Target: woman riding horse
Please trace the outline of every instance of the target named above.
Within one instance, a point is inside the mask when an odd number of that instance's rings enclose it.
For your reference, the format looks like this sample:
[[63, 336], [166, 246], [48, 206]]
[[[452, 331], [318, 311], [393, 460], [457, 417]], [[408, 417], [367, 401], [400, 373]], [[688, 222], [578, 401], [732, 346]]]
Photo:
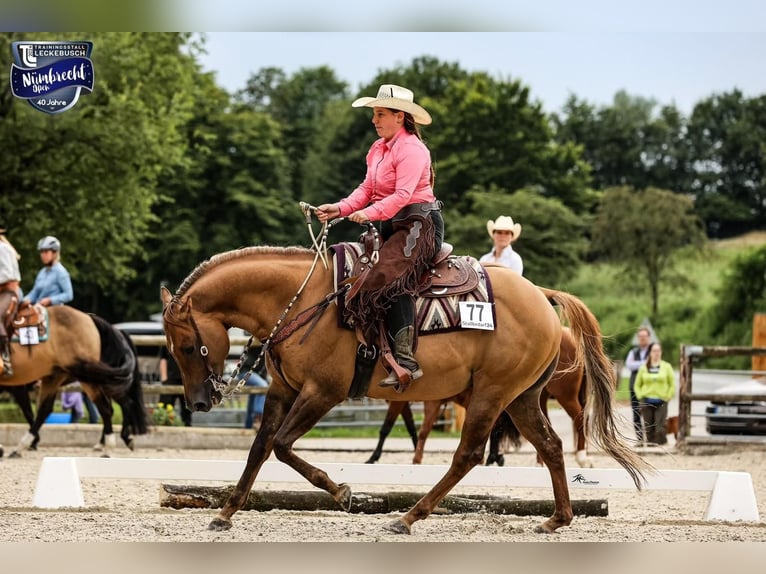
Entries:
[[[162, 288], [164, 330], [168, 347], [182, 370], [186, 401], [195, 411], [210, 411], [230, 390], [221, 377], [229, 346], [228, 329], [236, 325], [264, 342], [273, 379], [268, 391], [262, 425], [254, 440], [243, 473], [227, 503], [208, 527], [216, 531], [231, 528], [231, 516], [244, 505], [262, 465], [272, 453], [307, 479], [311, 484], [328, 492], [344, 510], [350, 510], [351, 488], [334, 482], [325, 472], [298, 456], [293, 447], [329, 410], [348, 396], [354, 374], [354, 360], [358, 343], [354, 333], [339, 326], [336, 314], [326, 312], [335, 293], [333, 271], [316, 265], [319, 254], [303, 248], [250, 247], [214, 256], [194, 269], [174, 294]], [[573, 519], [561, 442], [540, 411], [540, 393], [556, 367], [564, 319], [570, 323], [579, 358], [588, 373], [592, 440], [624, 467], [640, 489], [644, 472], [651, 467], [633, 452], [619, 431], [614, 411], [614, 369], [603, 349], [599, 326], [594, 316], [579, 299], [566, 293], [539, 288], [509, 269], [495, 267], [486, 269], [494, 291], [495, 330], [461, 329], [423, 338], [417, 352], [425, 374], [400, 394], [391, 387], [370, 386], [365, 393], [373, 399], [419, 401], [447, 398], [472, 387], [472, 394], [459, 444], [447, 473], [410, 511], [387, 527], [395, 533], [410, 533], [413, 522], [426, 518], [443, 498], [481, 459], [494, 421], [504, 409], [542, 457], [551, 475], [555, 513], [538, 527], [539, 532], [553, 532]], [[384, 375], [384, 369], [378, 360], [372, 378]], [[553, 305], [560, 307], [561, 318]]]

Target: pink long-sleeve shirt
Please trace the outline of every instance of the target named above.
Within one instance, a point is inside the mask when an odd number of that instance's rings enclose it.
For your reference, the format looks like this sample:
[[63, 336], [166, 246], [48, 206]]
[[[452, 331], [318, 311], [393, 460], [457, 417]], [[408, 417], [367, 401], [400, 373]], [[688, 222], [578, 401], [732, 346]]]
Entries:
[[433, 202], [435, 198], [431, 184], [431, 161], [429, 149], [417, 136], [401, 128], [391, 140], [385, 141], [382, 137], [373, 143], [366, 157], [367, 171], [364, 181], [346, 198], [339, 202], [340, 216], [346, 216], [362, 209], [369, 221], [390, 220], [400, 209], [409, 204]]

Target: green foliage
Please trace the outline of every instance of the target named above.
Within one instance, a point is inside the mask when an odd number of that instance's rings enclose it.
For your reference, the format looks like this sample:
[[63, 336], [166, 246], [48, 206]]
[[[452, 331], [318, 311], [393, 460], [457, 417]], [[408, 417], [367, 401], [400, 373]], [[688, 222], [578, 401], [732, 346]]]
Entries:
[[698, 210], [707, 223], [709, 235], [725, 237], [740, 233], [746, 229], [766, 227], [766, 205], [763, 200], [763, 187], [766, 182], [766, 153], [763, 143], [766, 139], [766, 95], [747, 100], [738, 89], [728, 93], [714, 95], [696, 104], [689, 121], [688, 130], [689, 152], [695, 166], [695, 179], [693, 188], [689, 189], [694, 195]]
[[655, 322], [659, 320], [659, 290], [661, 284], [688, 285], [685, 274], [678, 272], [677, 265], [682, 248], [684, 257], [690, 257], [702, 252], [706, 239], [699, 220], [689, 199], [669, 191], [650, 188], [639, 192], [627, 187], [606, 190], [593, 223], [591, 248], [595, 254], [621, 266], [624, 274], [639, 285], [647, 287], [652, 299], [651, 319]]
[[478, 257], [492, 249], [492, 241], [487, 233], [486, 222], [503, 214], [509, 215], [522, 224], [522, 233], [513, 248], [522, 256], [524, 264], [524, 275], [535, 283], [555, 288], [576, 273], [586, 248], [586, 242], [583, 238], [585, 223], [559, 200], [546, 198], [529, 190], [521, 190], [511, 194], [507, 194], [493, 186], [487, 190], [476, 187], [467, 193], [465, 211], [453, 208], [445, 211], [445, 240], [454, 244], [457, 253], [466, 253]]
[[[761, 303], [755, 303], [757, 295], [752, 300], [754, 304], [746, 310], [727, 312], [727, 299], [737, 300], [740, 295], [729, 293], [729, 287], [739, 278], [747, 284], [753, 284], [750, 293], [757, 294], [757, 282], [763, 282], [763, 267], [760, 268], [760, 277], [747, 276], [747, 270], [733, 272], [741, 258], [752, 263], [757, 268], [757, 261], [765, 247], [756, 248], [728, 242], [712, 242], [704, 258], [683, 258], [678, 264], [678, 270], [688, 278], [686, 286], [670, 285], [663, 291], [663, 311], [658, 321], [652, 323], [663, 345], [663, 358], [678, 366], [680, 345], [751, 345], [753, 312], [764, 312], [766, 294], [761, 287]], [[645, 317], [649, 317], [652, 303], [650, 293], [645, 289], [638, 289], [618, 264], [601, 262], [584, 265], [565, 289], [583, 299], [600, 321], [606, 352], [615, 360], [624, 360], [636, 330]], [[705, 362], [705, 368], [750, 368], [750, 358], [733, 357]], [[715, 334], [710, 315], [717, 314], [719, 306], [723, 307], [720, 314], [724, 331]]]
[[164, 405], [161, 401], [156, 404], [148, 407], [148, 412], [151, 423], [155, 426], [183, 426], [183, 421], [171, 404]]
[[[703, 318], [706, 328], [714, 344], [750, 346], [752, 342], [752, 319], [755, 313], [766, 313], [766, 246], [747, 251], [737, 256], [722, 276], [720, 284], [716, 290], [717, 304], [708, 308]], [[741, 369], [751, 360], [746, 357], [737, 361]], [[718, 366], [723, 363], [717, 361]]]

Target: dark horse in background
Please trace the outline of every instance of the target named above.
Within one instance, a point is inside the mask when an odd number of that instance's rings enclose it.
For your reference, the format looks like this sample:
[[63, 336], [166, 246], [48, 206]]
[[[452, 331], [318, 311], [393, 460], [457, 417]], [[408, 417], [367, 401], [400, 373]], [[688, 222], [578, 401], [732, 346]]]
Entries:
[[[39, 432], [53, 408], [60, 388], [68, 383], [79, 381], [81, 388], [94, 403], [103, 421], [102, 442], [105, 456], [109, 456], [116, 444], [112, 422], [114, 401], [121, 407], [123, 419], [121, 437], [128, 448], [134, 449], [133, 435], [145, 434], [148, 429], [136, 349], [127, 335], [96, 315], [87, 314], [68, 306], [53, 306], [48, 308], [48, 339], [33, 345], [22, 345], [18, 342], [12, 342], [11, 349], [14, 372], [13, 377], [0, 377], [0, 385], [17, 399], [23, 411], [28, 408], [25, 416], [30, 426], [11, 456], [19, 456], [22, 450], [36, 447], [40, 439]], [[30, 420], [31, 410], [28, 392], [28, 383], [41, 380], [38, 397], [38, 407], [34, 419]]]
[[[320, 312], [336, 291], [332, 269], [317, 264], [319, 254], [307, 249], [258, 246], [218, 254], [195, 268], [174, 294], [162, 287], [163, 321], [167, 345], [181, 370], [186, 400], [193, 410], [206, 412], [222, 402], [227, 384], [221, 377], [230, 345], [228, 330], [233, 325], [252, 333], [255, 340], [266, 341], [273, 332], [278, 343], [268, 346], [267, 365], [272, 378], [267, 395], [262, 425], [255, 437], [241, 477], [225, 505], [209, 525], [212, 531], [232, 528], [231, 518], [244, 504], [263, 464], [273, 452], [276, 458], [331, 495], [342, 510], [351, 510], [352, 494], [349, 485], [336, 483], [328, 474], [298, 455], [293, 446], [333, 407], [349, 397], [358, 343], [355, 333], [339, 326], [336, 312]], [[577, 345], [577, 356], [588, 374], [588, 408], [591, 439], [625, 469], [639, 489], [652, 467], [632, 450], [618, 427], [614, 403], [614, 367], [604, 352], [598, 321], [583, 302], [571, 294], [539, 288], [510, 269], [487, 267], [494, 295], [495, 331], [463, 329], [421, 338], [416, 357], [425, 374], [402, 392], [374, 384], [386, 375], [382, 363], [376, 362], [367, 397], [403, 401], [441, 400], [472, 389], [460, 440], [446, 474], [405, 514], [386, 526], [392, 533], [409, 534], [414, 522], [427, 518], [442, 499], [481, 459], [494, 422], [504, 409], [543, 458], [550, 475], [554, 499], [554, 513], [536, 529], [547, 534], [571, 523], [573, 514], [561, 442], [540, 409], [540, 393], [557, 367], [563, 320], [568, 322]]]
[[[579, 466], [591, 468], [593, 464], [587, 456], [587, 442], [585, 433], [584, 409], [586, 401], [586, 380], [583, 365], [576, 362], [576, 346], [569, 327], [563, 327], [559, 359], [556, 371], [542, 390], [540, 396], [540, 406], [543, 413], [550, 423], [548, 412], [548, 399], [556, 399], [573, 421], [575, 458]], [[415, 447], [412, 464], [422, 463], [425, 443], [437, 419], [441, 408], [451, 401], [465, 407], [470, 399], [470, 391], [445, 400], [424, 402], [424, 416], [419, 432], [416, 431], [409, 403], [401, 401], [391, 401], [379, 434], [379, 440], [373, 453], [366, 462], [375, 463], [381, 458], [384, 443], [400, 413]], [[497, 420], [490, 434], [489, 449], [485, 464], [490, 465], [494, 463], [504, 466], [504, 457], [501, 448], [502, 441], [507, 440], [517, 448], [521, 447], [521, 434], [509, 415], [504, 411]], [[538, 452], [536, 461], [540, 466], [544, 463]]]

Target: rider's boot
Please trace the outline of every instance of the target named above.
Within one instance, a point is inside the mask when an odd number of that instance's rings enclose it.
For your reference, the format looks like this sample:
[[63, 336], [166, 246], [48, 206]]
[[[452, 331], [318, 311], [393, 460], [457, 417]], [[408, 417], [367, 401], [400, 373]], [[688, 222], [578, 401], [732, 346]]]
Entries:
[[[395, 359], [400, 366], [410, 371], [410, 378], [413, 381], [423, 376], [423, 372], [414, 357], [412, 349], [414, 334], [414, 328], [410, 326], [399, 330], [394, 337], [394, 347], [393, 351]], [[385, 379], [380, 382], [379, 386], [384, 387], [397, 386], [400, 382], [393, 369]]]
[[[401, 367], [410, 371], [410, 380], [415, 380], [423, 376], [423, 372], [414, 357], [413, 349], [414, 339], [414, 301], [412, 297], [406, 295], [402, 295], [392, 302], [392, 306], [386, 315], [386, 324], [389, 338], [392, 342], [394, 359]], [[400, 383], [393, 369], [386, 378], [378, 384], [382, 387], [396, 386]]]

